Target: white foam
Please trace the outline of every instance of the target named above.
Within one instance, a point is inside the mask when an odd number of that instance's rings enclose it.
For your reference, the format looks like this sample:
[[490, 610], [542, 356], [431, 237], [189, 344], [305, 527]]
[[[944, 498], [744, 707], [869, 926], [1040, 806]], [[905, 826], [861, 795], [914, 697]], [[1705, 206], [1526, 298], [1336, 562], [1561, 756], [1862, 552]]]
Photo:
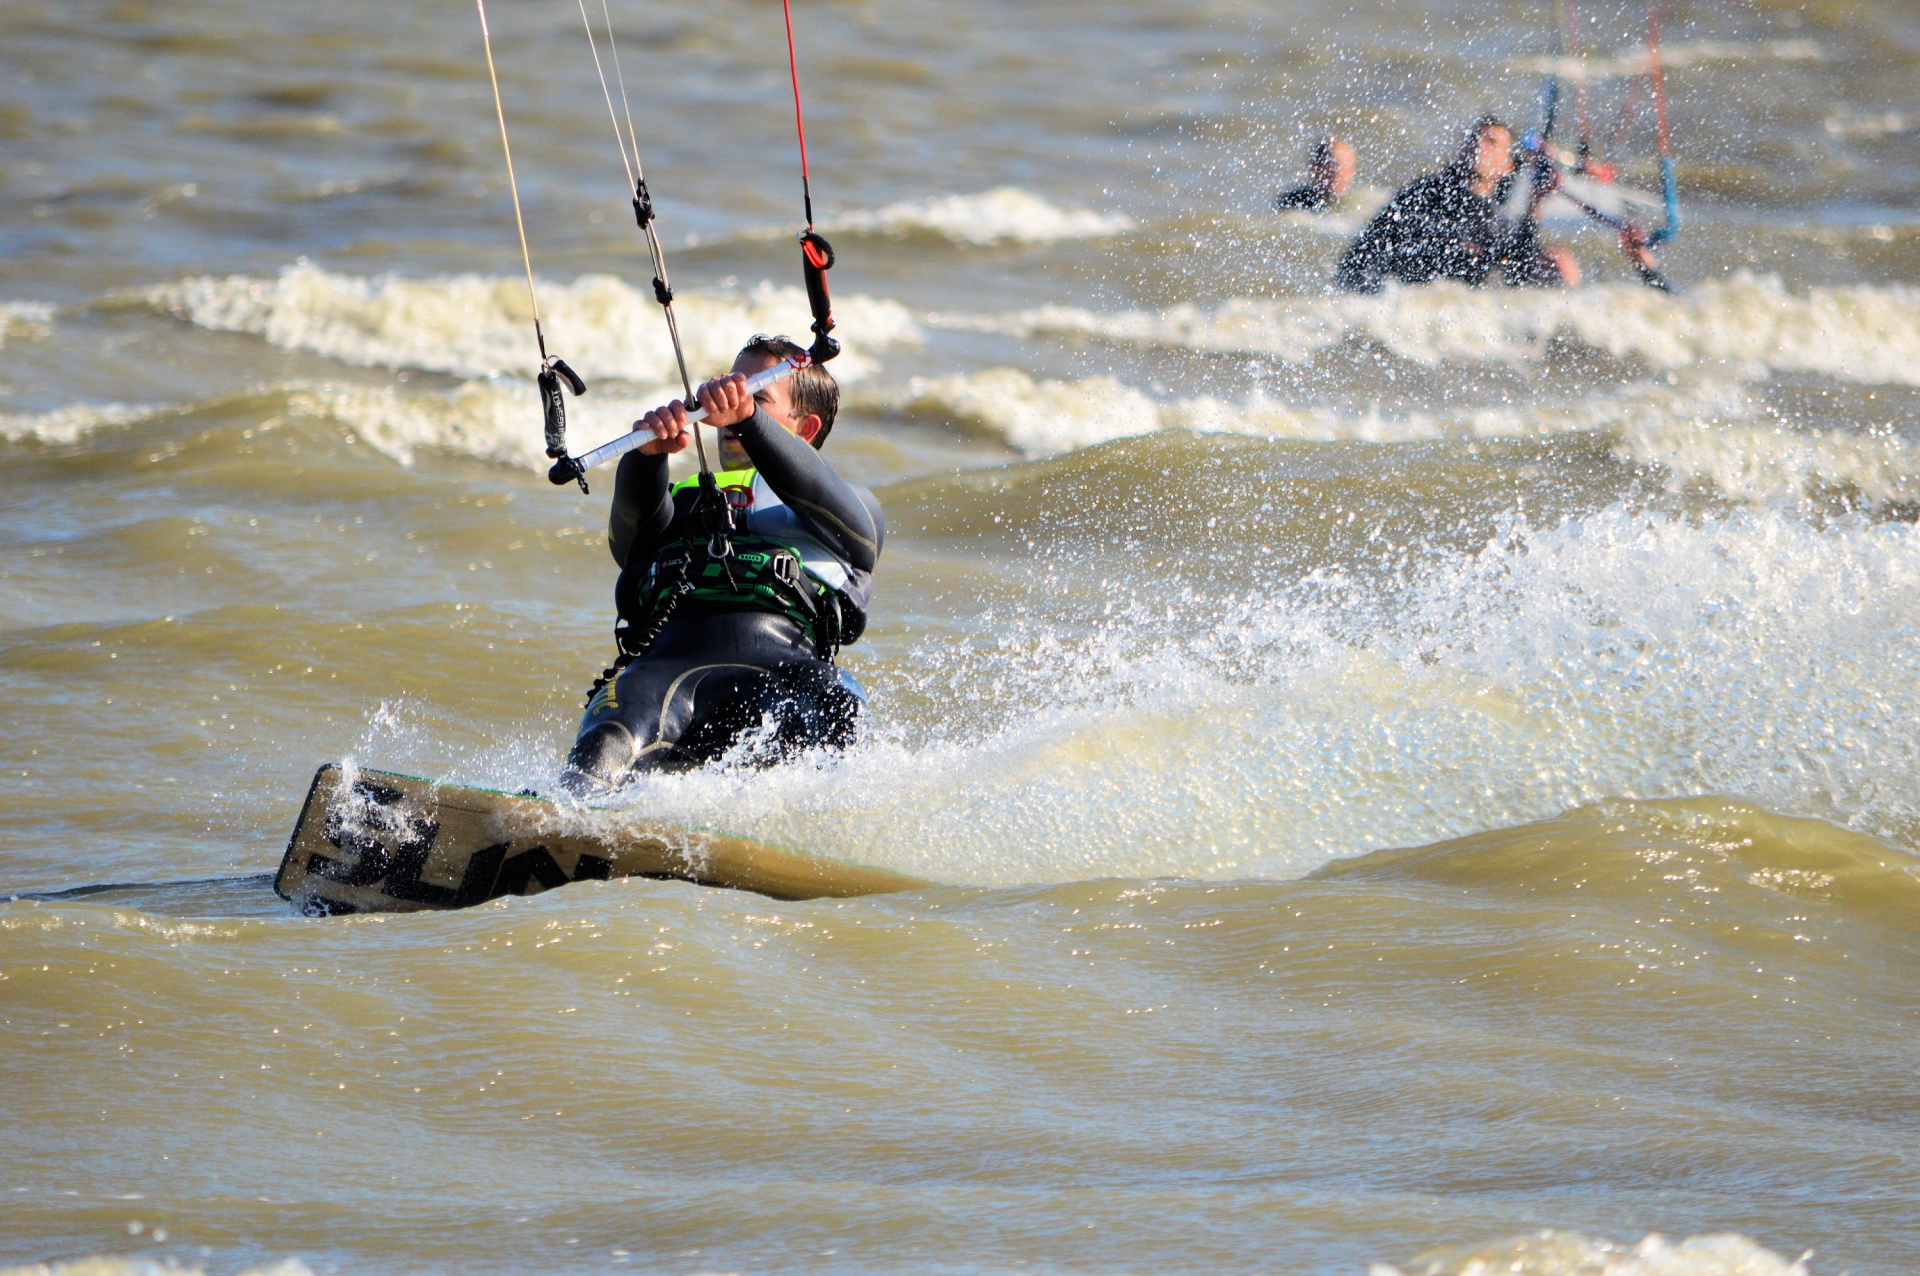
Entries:
[[[446, 391], [350, 385], [304, 384], [285, 386], [290, 415], [329, 418], [347, 426], [359, 440], [404, 464], [412, 464], [421, 449], [437, 450], [502, 464], [545, 470], [551, 462], [545, 457], [541, 408], [535, 387], [527, 381], [506, 377], [470, 380]], [[610, 382], [568, 403], [570, 445], [576, 453], [625, 432], [636, 417], [676, 394], [670, 386], [614, 390]]]
[[1792, 431], [1775, 425], [1690, 419], [1644, 414], [1624, 420], [1619, 427], [1619, 449], [1626, 460], [1657, 463], [1668, 470], [1670, 488], [1695, 489], [1705, 485], [1724, 497], [1759, 502], [1817, 499], [1826, 489], [1847, 488], [1874, 503], [1920, 500], [1920, 452], [1912, 443], [1891, 435], [1870, 436], [1834, 430]]
[[1817, 287], [1802, 295], [1790, 294], [1778, 279], [1741, 273], [1727, 280], [1698, 284], [1678, 298], [1628, 283], [1569, 291], [1467, 287], [1450, 283], [1390, 289], [1380, 295], [1234, 299], [1214, 306], [1183, 304], [1160, 311], [1101, 312], [1055, 305], [1004, 316], [940, 316], [932, 325], [1024, 336], [1053, 333], [1102, 337], [1111, 341], [1223, 353], [1261, 355], [1296, 363], [1353, 336], [1367, 337], [1417, 364], [1527, 363], [1541, 361], [1558, 339], [1667, 370], [1703, 367], [1750, 379], [1786, 372], [1818, 373], [1854, 383], [1920, 385], [1920, 290], [1906, 285]]
[[848, 212], [827, 222], [825, 230], [891, 235], [934, 234], [964, 245], [1045, 244], [1067, 240], [1108, 237], [1132, 230], [1136, 222], [1123, 214], [1060, 206], [1030, 192], [1010, 185], [971, 195], [951, 195], [891, 204], [877, 210]]
[[0, 301], [0, 348], [4, 348], [8, 339], [40, 339], [49, 334], [54, 314], [54, 307], [44, 303], [25, 301]]
[[[204, 1276], [204, 1269], [197, 1267], [180, 1267], [169, 1260], [164, 1262], [142, 1257], [97, 1255], [73, 1260], [30, 1264], [0, 1268], [0, 1276]], [[240, 1272], [236, 1276], [312, 1276], [310, 1269], [298, 1259], [290, 1258], [265, 1267], [250, 1267]], [[154, 1234], [164, 1240], [165, 1231], [161, 1230]]]
[[101, 405], [89, 404], [73, 404], [42, 413], [18, 414], [0, 414], [0, 438], [12, 442], [31, 442], [49, 445], [70, 445], [100, 430], [125, 427], [149, 420], [166, 410], [155, 406], [110, 403]]
[[[622, 798], [660, 818], [707, 823], [724, 810], [726, 831], [944, 881], [994, 885], [1106, 877], [1284, 878], [1336, 857], [1527, 823], [1605, 798], [1726, 795], [1896, 838], [1920, 829], [1920, 647], [1920, 529], [1846, 519], [1822, 529], [1784, 511], [1756, 510], [1695, 522], [1617, 508], [1543, 533], [1514, 523], [1477, 554], [1415, 553], [1394, 577], [1356, 577], [1331, 564], [1302, 579], [1255, 570], [1245, 592], [1214, 596], [1155, 583], [1152, 562], [1120, 553], [1092, 611], [1082, 583], [1048, 558], [996, 567], [1020, 580], [1002, 607], [991, 600], [881, 668], [848, 654], [882, 711], [875, 739], [845, 756], [753, 775], [712, 772], [640, 779]], [[902, 700], [918, 705], [911, 730], [883, 708]]]
[[1161, 428], [1161, 406], [1146, 395], [1107, 376], [1072, 382], [1035, 379], [1019, 369], [999, 367], [977, 373], [913, 379], [903, 392], [897, 392], [883, 402], [894, 410], [966, 424], [998, 434], [1014, 447], [1035, 456], [1064, 451]]
[[911, 379], [905, 387], [863, 396], [859, 405], [957, 424], [992, 433], [1032, 457], [1051, 455], [1169, 428], [1273, 438], [1312, 440], [1361, 439], [1380, 441], [1438, 437], [1470, 431], [1447, 427], [1428, 414], [1388, 420], [1376, 413], [1354, 418], [1302, 408], [1261, 392], [1233, 401], [1207, 396], [1163, 400], [1106, 375], [1077, 380], [1037, 379], [1016, 368], [996, 367], [977, 372]]
[[[538, 362], [525, 283], [520, 278], [468, 275], [419, 279], [351, 276], [301, 264], [270, 278], [240, 276], [188, 278], [143, 290], [135, 298], [208, 330], [253, 333], [284, 349], [312, 351], [351, 365], [422, 369], [468, 377], [527, 372]], [[610, 275], [586, 275], [567, 283], [541, 283], [539, 292], [548, 346], [590, 380], [610, 378], [651, 385], [673, 381], [675, 365], [665, 322], [651, 294]], [[810, 319], [803, 289], [763, 284], [748, 290], [685, 290], [675, 302], [692, 372], [698, 376], [725, 369], [746, 338], [757, 332], [805, 333]], [[918, 326], [904, 307], [893, 301], [853, 295], [836, 298], [835, 311], [849, 350], [833, 367], [841, 381], [856, 381], [874, 366], [861, 351], [920, 339]]]
[[1463, 1253], [1422, 1257], [1404, 1269], [1383, 1262], [1371, 1265], [1368, 1276], [1807, 1276], [1805, 1257], [1791, 1262], [1738, 1234], [1724, 1233], [1689, 1237], [1675, 1244], [1654, 1233], [1632, 1246], [1586, 1238], [1566, 1231], [1544, 1230]]
[[1674, 491], [1710, 488], [1725, 498], [1755, 502], [1800, 501], [1830, 488], [1847, 487], [1874, 502], [1920, 500], [1920, 449], [1898, 436], [1787, 428], [1772, 419], [1742, 383], [1709, 377], [1668, 385], [1637, 386], [1617, 395], [1567, 402], [1435, 411], [1345, 413], [1304, 407], [1261, 391], [1234, 400], [1215, 397], [1158, 398], [1106, 376], [1070, 381], [1036, 379], [1018, 369], [999, 367], [976, 373], [913, 379], [903, 388], [865, 396], [860, 404], [989, 431], [1030, 456], [1046, 456], [1166, 428], [1302, 441], [1409, 442], [1450, 438], [1501, 439], [1597, 430], [1611, 433], [1624, 462], [1663, 466]]
[[[1662, 66], [1668, 70], [1715, 62], [1763, 60], [1786, 61], [1825, 61], [1828, 55], [1817, 41], [1801, 38], [1786, 38], [1761, 41], [1694, 41], [1662, 45]], [[1610, 54], [1583, 58], [1561, 57], [1519, 59], [1514, 66], [1537, 73], [1556, 75], [1572, 82], [1591, 82], [1613, 78], [1625, 78], [1647, 74], [1652, 65], [1648, 51], [1642, 46]]]
[[1915, 127], [1915, 121], [1895, 110], [1877, 113], [1841, 112], [1830, 115], [1824, 121], [1824, 128], [1831, 136], [1848, 139], [1870, 139], [1903, 133]]

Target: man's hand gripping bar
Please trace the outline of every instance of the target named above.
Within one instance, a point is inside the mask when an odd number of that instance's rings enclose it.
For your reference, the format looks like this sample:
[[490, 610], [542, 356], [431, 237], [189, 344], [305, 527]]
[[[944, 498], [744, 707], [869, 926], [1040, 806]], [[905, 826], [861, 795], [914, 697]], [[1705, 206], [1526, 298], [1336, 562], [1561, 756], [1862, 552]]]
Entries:
[[[633, 430], [576, 457], [563, 455], [557, 459], [548, 474], [550, 482], [559, 486], [582, 479], [586, 471], [623, 455], [650, 441], [655, 437], [647, 431]], [[745, 388], [750, 395], [786, 380], [813, 363], [811, 355], [802, 353], [782, 361], [749, 378]], [[690, 404], [687, 416], [689, 424], [705, 422], [706, 409]]]

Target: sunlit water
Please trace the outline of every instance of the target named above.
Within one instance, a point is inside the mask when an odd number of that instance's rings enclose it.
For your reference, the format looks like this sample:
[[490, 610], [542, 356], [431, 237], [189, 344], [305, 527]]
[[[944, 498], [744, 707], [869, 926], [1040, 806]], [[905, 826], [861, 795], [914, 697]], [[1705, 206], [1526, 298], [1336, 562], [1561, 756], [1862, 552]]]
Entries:
[[[543, 481], [530, 320], [473, 9], [452, 5], [15, 0], [0, 11], [0, 893], [239, 876], [227, 884], [0, 903], [0, 1262], [332, 1273], [1222, 1271], [1663, 1275], [1911, 1272], [1920, 1242], [1920, 531], [1920, 20], [1909, 5], [1685, 5], [1666, 20], [1685, 221], [1670, 298], [1632, 284], [1604, 233], [1563, 224], [1591, 285], [1572, 295], [1439, 288], [1346, 299], [1323, 283], [1369, 207], [1452, 149], [1459, 126], [1490, 107], [1523, 124], [1555, 49], [1551, 5], [798, 4], [819, 221], [834, 240], [847, 409], [828, 449], [889, 511], [872, 629], [844, 658], [874, 700], [860, 747], [769, 773], [720, 770], [636, 784], [634, 809], [942, 882], [897, 898], [793, 904], [646, 880], [588, 884], [453, 915], [302, 920], [265, 889], [315, 765], [335, 759], [511, 789], [550, 783], [611, 637], [604, 474], [589, 497]], [[612, 5], [694, 364], [716, 370], [752, 331], [804, 329], [791, 106], [777, 5]], [[549, 342], [593, 383], [573, 412], [576, 444], [599, 441], [669, 392], [673, 368], [577, 10], [548, 0], [496, 0], [491, 16]], [[1585, 4], [1595, 128], [1637, 184], [1654, 181], [1646, 103], [1624, 112], [1640, 12]], [[1264, 211], [1323, 130], [1355, 141], [1361, 187], [1327, 218]]]

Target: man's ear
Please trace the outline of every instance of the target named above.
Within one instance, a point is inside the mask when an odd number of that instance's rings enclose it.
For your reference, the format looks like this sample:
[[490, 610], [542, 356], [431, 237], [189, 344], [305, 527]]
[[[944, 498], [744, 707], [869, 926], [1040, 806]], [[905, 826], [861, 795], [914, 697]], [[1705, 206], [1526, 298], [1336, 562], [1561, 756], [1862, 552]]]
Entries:
[[797, 422], [794, 431], [795, 435], [809, 444], [813, 444], [820, 431], [822, 423], [821, 417], [816, 414], [808, 414]]

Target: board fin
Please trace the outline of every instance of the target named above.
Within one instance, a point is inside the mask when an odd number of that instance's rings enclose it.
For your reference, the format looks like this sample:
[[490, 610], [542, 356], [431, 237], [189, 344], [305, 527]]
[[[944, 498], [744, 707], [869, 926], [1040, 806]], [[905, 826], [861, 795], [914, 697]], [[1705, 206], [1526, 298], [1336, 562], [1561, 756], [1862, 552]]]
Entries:
[[462, 908], [510, 894], [535, 894], [574, 881], [643, 876], [751, 891], [782, 899], [845, 897], [915, 889], [930, 884], [901, 874], [660, 823], [589, 824], [579, 813], [538, 797], [449, 785], [388, 772], [346, 769], [330, 763], [318, 769], [274, 884], [277, 893], [315, 915]]

